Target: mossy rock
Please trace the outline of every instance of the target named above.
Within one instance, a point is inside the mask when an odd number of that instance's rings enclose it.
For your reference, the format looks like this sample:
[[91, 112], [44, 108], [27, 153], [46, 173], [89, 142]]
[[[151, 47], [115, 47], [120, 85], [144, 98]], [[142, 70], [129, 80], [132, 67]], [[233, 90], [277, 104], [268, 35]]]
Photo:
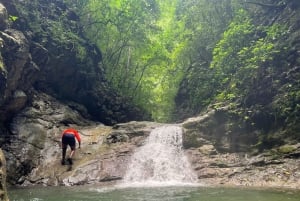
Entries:
[[284, 145], [282, 146], [281, 146], [278, 148], [278, 152], [281, 154], [288, 154], [293, 152], [296, 151], [297, 147], [292, 145]]

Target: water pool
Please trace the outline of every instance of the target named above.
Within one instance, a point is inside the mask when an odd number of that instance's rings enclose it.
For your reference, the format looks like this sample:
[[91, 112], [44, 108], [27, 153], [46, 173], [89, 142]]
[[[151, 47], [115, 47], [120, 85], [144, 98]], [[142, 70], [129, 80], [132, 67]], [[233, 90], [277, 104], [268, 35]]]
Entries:
[[300, 201], [300, 190], [280, 189], [264, 189], [242, 188], [224, 188], [202, 187], [158, 187], [136, 188], [94, 187], [38, 187], [33, 188], [29, 188], [9, 189], [9, 195], [10, 201]]

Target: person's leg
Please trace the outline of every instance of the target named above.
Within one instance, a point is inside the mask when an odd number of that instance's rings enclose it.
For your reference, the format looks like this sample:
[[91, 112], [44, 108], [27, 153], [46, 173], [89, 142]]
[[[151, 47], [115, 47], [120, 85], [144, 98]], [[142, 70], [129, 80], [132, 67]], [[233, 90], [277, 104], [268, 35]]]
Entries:
[[69, 146], [71, 147], [71, 151], [68, 159], [67, 159], [70, 165], [74, 164], [73, 163], [73, 160], [72, 159], [75, 152], [75, 146]]
[[62, 157], [61, 164], [64, 165], [65, 165], [65, 160], [66, 154], [68, 143], [68, 137], [64, 135], [62, 137]]
[[75, 152], [75, 147], [71, 147], [71, 151], [69, 157], [69, 158], [73, 158], [73, 156]]
[[76, 144], [75, 137], [71, 138], [73, 139], [70, 139], [69, 143], [71, 151], [68, 159], [67, 159], [70, 165], [74, 164], [73, 163], [72, 159], [74, 154], [75, 154]]
[[67, 147], [65, 144], [62, 144], [62, 157], [61, 164], [64, 165], [65, 163], [65, 159]]
[[70, 146], [71, 150], [70, 154], [67, 160], [69, 163], [70, 164], [72, 165], [72, 158], [74, 154], [75, 148], [75, 142], [76, 144], [75, 138], [73, 134], [64, 134], [62, 138], [63, 150], [63, 161], [65, 160], [66, 152], [68, 146]]

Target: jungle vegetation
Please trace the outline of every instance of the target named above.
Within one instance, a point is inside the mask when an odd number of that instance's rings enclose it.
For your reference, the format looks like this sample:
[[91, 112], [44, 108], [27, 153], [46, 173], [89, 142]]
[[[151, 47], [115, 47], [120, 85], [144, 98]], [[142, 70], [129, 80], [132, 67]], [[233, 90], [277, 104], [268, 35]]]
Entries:
[[[166, 122], [178, 119], [174, 115], [178, 114], [178, 107], [190, 114], [204, 111], [208, 105], [212, 105], [217, 108], [229, 103], [233, 108], [243, 105], [244, 109], [238, 109], [234, 112], [242, 115], [246, 121], [249, 117], [249, 110], [261, 107], [263, 103], [256, 103], [255, 108], [252, 108], [251, 95], [257, 90], [257, 86], [262, 77], [272, 77], [268, 87], [272, 88], [280, 82], [275, 75], [280, 70], [271, 63], [285, 53], [286, 47], [278, 42], [288, 34], [284, 24], [273, 23], [264, 25], [257, 22], [252, 12], [255, 6], [281, 7], [285, 2], [281, 0], [256, 3], [239, 0], [104, 0], [65, 0], [80, 16], [80, 25], [86, 37], [97, 45], [101, 51], [103, 56], [101, 65], [105, 70], [106, 79], [114, 89], [137, 105], [147, 110], [156, 121]], [[299, 104], [280, 103], [280, 100], [271, 105], [277, 116], [283, 115], [287, 110], [294, 113], [299, 110]], [[294, 85], [290, 85], [289, 93], [285, 94], [291, 102], [299, 102], [299, 92]], [[289, 105], [294, 105], [292, 109]], [[284, 64], [280, 66], [284, 68]]]

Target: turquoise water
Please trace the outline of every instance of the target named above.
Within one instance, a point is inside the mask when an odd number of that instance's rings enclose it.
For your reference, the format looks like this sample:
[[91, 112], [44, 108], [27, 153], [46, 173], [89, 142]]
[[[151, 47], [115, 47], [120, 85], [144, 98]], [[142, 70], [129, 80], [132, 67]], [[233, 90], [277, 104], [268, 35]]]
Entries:
[[221, 188], [199, 187], [161, 187], [139, 188], [121, 188], [81, 187], [41, 187], [39, 188], [9, 189], [9, 195], [10, 201], [300, 201], [300, 191], [284, 189], [268, 189], [236, 188]]

